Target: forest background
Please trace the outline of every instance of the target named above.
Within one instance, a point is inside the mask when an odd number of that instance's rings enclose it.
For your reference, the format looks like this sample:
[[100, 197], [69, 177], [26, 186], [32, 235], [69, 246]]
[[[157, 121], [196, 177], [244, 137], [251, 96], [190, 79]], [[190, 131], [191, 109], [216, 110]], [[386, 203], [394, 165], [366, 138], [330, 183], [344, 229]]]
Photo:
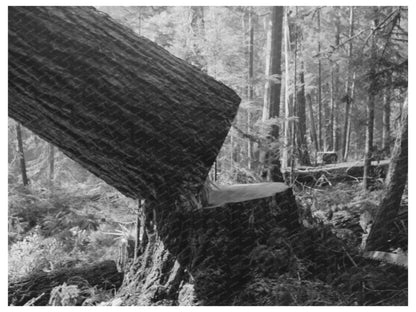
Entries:
[[[371, 70], [374, 59], [370, 56], [370, 39], [368, 33], [371, 10], [354, 10], [353, 47], [343, 41], [348, 38], [350, 15], [349, 6], [335, 11], [324, 7], [325, 14], [319, 15], [319, 10], [312, 8], [292, 8], [284, 25], [289, 42], [288, 63], [281, 67], [295, 74], [287, 80], [287, 87], [281, 96], [280, 118], [264, 118], [264, 108], [267, 103], [264, 91], [275, 79], [286, 85], [282, 77], [266, 75], [267, 61], [270, 57], [267, 42], [268, 26], [267, 17], [269, 8], [240, 9], [211, 7], [204, 15], [205, 30], [201, 29], [201, 19], [192, 25], [190, 18], [175, 8], [159, 9], [152, 7], [140, 12], [107, 10], [113, 17], [122, 21], [140, 34], [147, 36], [174, 54], [200, 67], [214, 77], [238, 91], [243, 100], [235, 126], [231, 131], [218, 158], [218, 183], [255, 182], [260, 179], [261, 153], [255, 141], [262, 142], [269, 132], [272, 123], [288, 124], [297, 117], [296, 98], [304, 96], [304, 120], [299, 122], [311, 125], [312, 119], [317, 124], [316, 140], [311, 132], [312, 127], [306, 127], [301, 137], [306, 138], [304, 145], [311, 163], [316, 162], [316, 152], [337, 150], [339, 160], [345, 156], [345, 131], [350, 137], [348, 160], [364, 159], [365, 142], [366, 102], [369, 84], [359, 83]], [[395, 49], [403, 43], [391, 39], [395, 36], [386, 28], [384, 33], [377, 38], [379, 46], [377, 62], [386, 68], [396, 67], [392, 76], [386, 75], [380, 85], [394, 81], [394, 88], [380, 88], [375, 111], [375, 129], [374, 143], [382, 149], [393, 145], [398, 121], [407, 86], [407, 72], [402, 72], [403, 61], [408, 57], [406, 49]], [[102, 192], [106, 187], [72, 161], [40, 139], [23, 129], [23, 135], [30, 179], [39, 183], [38, 188], [47, 192], [53, 179], [54, 187], [61, 188], [74, 184], [100, 187], [98, 192]], [[289, 127], [287, 137], [281, 135], [279, 145], [287, 147], [281, 152], [287, 153], [283, 166], [290, 167], [292, 158], [298, 164], [302, 164], [299, 146], [302, 142]], [[9, 161], [16, 158], [12, 140], [16, 135], [16, 126], [12, 120], [9, 124]], [[21, 183], [18, 162], [8, 168], [10, 185]], [[383, 116], [386, 101], [391, 103], [390, 128], [386, 130]], [[352, 91], [356, 100], [351, 106], [350, 119], [345, 119], [345, 106]], [[378, 11], [381, 21], [393, 13], [395, 9], [383, 8]], [[119, 200], [128, 201], [109, 188], [107, 202], [112, 206], [113, 195]], [[96, 227], [99, 222], [93, 216], [90, 223], [82, 225]], [[126, 207], [134, 213], [134, 203], [126, 203]], [[92, 188], [88, 188], [88, 196], [96, 196]], [[194, 34], [203, 31], [205, 40]], [[54, 161], [51, 177], [51, 156], [52, 152]], [[115, 233], [117, 225], [113, 223], [111, 231]], [[250, 72], [251, 58], [255, 65]], [[318, 41], [316, 35], [318, 29], [321, 34]], [[313, 110], [312, 114], [308, 113], [309, 104]], [[249, 141], [247, 134], [255, 138]], [[42, 268], [48, 265], [49, 257]], [[68, 224], [68, 231], [73, 224]]]

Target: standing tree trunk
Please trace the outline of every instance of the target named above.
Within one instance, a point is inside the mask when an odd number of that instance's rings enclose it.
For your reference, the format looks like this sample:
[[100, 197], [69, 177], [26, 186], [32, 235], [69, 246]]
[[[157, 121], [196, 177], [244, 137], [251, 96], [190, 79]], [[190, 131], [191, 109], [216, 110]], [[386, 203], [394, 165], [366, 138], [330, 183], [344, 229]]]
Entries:
[[[265, 107], [269, 107], [268, 114], [268, 118], [279, 117], [280, 105], [281, 81], [281, 59], [282, 39], [283, 7], [272, 7], [271, 26], [271, 38], [270, 61], [270, 65], [267, 82], [266, 81], [265, 98]], [[280, 154], [279, 145], [277, 143], [279, 139], [279, 126], [275, 124], [271, 126], [270, 136], [274, 146], [266, 153], [266, 163], [268, 164], [269, 180], [276, 182], [284, 182], [283, 175], [281, 171]]]
[[[290, 145], [290, 184], [294, 183], [293, 182], [293, 176], [295, 163], [295, 159], [296, 139], [297, 125], [294, 119], [297, 117], [297, 109], [298, 111], [297, 102], [297, 63], [298, 41], [298, 31], [296, 22], [295, 20], [293, 27], [294, 44], [293, 59], [293, 87], [292, 108], [290, 116], [293, 119], [289, 122], [290, 126], [290, 136], [291, 140]], [[297, 7], [295, 8], [296, 12], [294, 17], [296, 20], [297, 12]]]
[[321, 60], [320, 56], [321, 46], [321, 30], [320, 13], [320, 9], [317, 10], [318, 40], [318, 51], [317, 51], [319, 56], [318, 59], [318, 92], [317, 96], [318, 104], [318, 144], [319, 150], [322, 149], [322, 103], [321, 76]]
[[385, 195], [381, 202], [380, 207], [377, 213], [374, 224], [372, 227], [366, 243], [365, 251], [388, 251], [386, 248], [386, 244], [390, 238], [389, 233], [398, 214], [403, 193], [407, 181], [408, 171], [408, 98], [406, 97], [402, 112], [400, 132], [398, 133], [392, 155], [386, 182], [386, 189], [384, 193]]
[[284, 110], [285, 114], [284, 125], [284, 132], [283, 155], [282, 160], [283, 164], [283, 168], [287, 168], [288, 160], [289, 135], [289, 119], [290, 115], [289, 102], [290, 102], [289, 95], [289, 70], [290, 44], [289, 33], [288, 10], [286, 8], [284, 18], [284, 38], [285, 60], [285, 94], [284, 92], [285, 98], [285, 103]]
[[[272, 28], [271, 17], [269, 13], [265, 18], [264, 26], [266, 34], [266, 46], [265, 69], [265, 75], [266, 79], [265, 86], [263, 102], [262, 118], [262, 122], [266, 122], [269, 118], [270, 104], [270, 95], [269, 97], [270, 89], [270, 85], [271, 85], [269, 80], [271, 55]], [[267, 177], [268, 168], [267, 161], [267, 151], [259, 148], [259, 163], [261, 170], [261, 175], [265, 180]]]
[[[366, 137], [365, 152], [364, 165], [363, 182], [363, 186], [364, 190], [367, 190], [369, 185], [369, 172], [371, 168], [371, 163], [373, 147], [374, 123], [374, 119], [375, 99], [377, 92], [376, 69], [376, 56], [377, 51], [376, 40], [376, 34], [377, 33], [373, 32], [371, 40], [371, 61], [369, 79], [371, 80], [369, 89], [367, 109], [367, 118]], [[373, 21], [373, 26], [375, 30], [379, 22], [378, 21], [377, 16]], [[378, 11], [375, 7], [374, 12], [376, 17], [378, 12]]]
[[191, 12], [191, 27], [192, 35], [191, 33], [192, 43], [191, 47], [192, 51], [192, 57], [188, 61], [195, 66], [201, 69], [202, 71], [207, 72], [207, 62], [202, 52], [203, 50], [202, 42], [203, 43], [205, 39], [205, 31], [204, 10], [204, 6], [193, 6], [190, 8]]
[[389, 73], [388, 76], [386, 89], [384, 90], [383, 105], [383, 117], [382, 140], [382, 148], [385, 153], [386, 153], [386, 156], [390, 156], [390, 126], [391, 96], [392, 75], [393, 74]]
[[28, 180], [24, 152], [22, 136], [21, 131], [21, 126], [19, 122], [18, 123], [17, 121], [16, 126], [17, 147], [20, 162], [20, 166], [22, 178], [22, 182], [24, 186], [27, 186], [29, 182]]
[[332, 151], [336, 152], [336, 129], [337, 125], [336, 120], [336, 113], [337, 111], [335, 106], [336, 104], [334, 88], [334, 67], [332, 63], [331, 65], [331, 71], [329, 88], [330, 96], [330, 127], [331, 147]]
[[[329, 115], [327, 101], [322, 99], [322, 95], [321, 94], [321, 98], [322, 118], [322, 144], [321, 149], [325, 152], [327, 152], [328, 148], [328, 117]], [[326, 94], [325, 85], [322, 85], [322, 86], [321, 90], [322, 94]]]
[[[250, 134], [251, 130], [251, 116], [250, 105], [252, 105], [254, 97], [254, 86], [253, 88], [254, 82], [254, 36], [253, 13], [253, 8], [250, 8], [248, 14], [249, 43], [248, 44], [248, 100], [250, 104], [247, 110], [247, 133]], [[252, 147], [253, 145], [252, 141], [248, 138], [247, 147], [248, 165], [248, 169], [251, 169], [252, 159]]]
[[49, 183], [49, 187], [51, 188], [53, 187], [54, 179], [55, 160], [55, 148], [53, 144], [49, 144], [49, 178], [48, 176]]
[[[351, 73], [350, 72], [351, 68], [352, 52], [353, 45], [352, 44], [353, 41], [350, 39], [348, 49], [348, 65], [347, 78], [345, 86], [345, 94], [344, 98], [345, 106], [345, 112], [343, 132], [342, 151], [342, 157], [344, 161], [346, 158], [345, 152], [346, 153], [348, 126], [350, 115], [350, 106], [352, 100], [350, 92], [350, 77]], [[354, 9], [351, 5], [350, 10], [350, 19], [349, 38], [352, 38], [354, 30], [353, 25], [354, 27]]]
[[304, 69], [304, 64], [302, 60], [301, 64], [300, 79], [300, 89], [297, 96], [298, 102], [298, 128], [297, 135], [299, 159], [301, 165], [311, 166], [311, 164], [309, 156], [307, 143], [306, 138], [306, 103], [305, 92]]
[[[351, 129], [351, 117], [349, 117], [348, 120], [347, 130], [347, 134], [345, 148], [344, 160], [347, 161], [348, 161], [349, 149], [350, 145]], [[353, 104], [353, 103], [355, 88], [355, 71], [353, 74], [351, 89], [351, 108]]]
[[308, 93], [306, 96], [307, 103], [309, 112], [310, 128], [311, 140], [314, 145], [315, 149], [315, 162], [316, 160], [316, 154], [318, 150], [318, 141], [317, 136], [316, 129], [313, 112], [312, 98], [310, 94]]
[[[333, 140], [333, 150], [339, 155], [339, 124], [338, 113], [339, 109], [338, 104], [338, 91], [339, 69], [339, 65], [336, 61], [334, 71], [331, 70], [331, 86], [333, 101], [333, 109], [334, 113], [333, 118], [333, 134], [332, 132]], [[340, 18], [339, 9], [337, 9], [336, 19], [335, 46], [339, 46], [340, 42], [340, 31], [341, 25]], [[338, 156], [338, 160], [343, 158]], [[333, 77], [332, 75], [333, 72]]]

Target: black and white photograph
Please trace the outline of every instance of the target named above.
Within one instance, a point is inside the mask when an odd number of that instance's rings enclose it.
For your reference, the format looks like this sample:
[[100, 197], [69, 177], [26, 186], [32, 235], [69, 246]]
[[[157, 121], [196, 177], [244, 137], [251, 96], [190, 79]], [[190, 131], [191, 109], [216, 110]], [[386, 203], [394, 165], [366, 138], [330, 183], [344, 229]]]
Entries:
[[115, 1], [110, 5], [7, 5], [7, 74], [7, 135], [8, 167], [7, 194], [7, 272], [8, 306], [248, 306], [326, 306], [343, 307], [366, 306], [409, 306], [408, 243], [409, 168], [408, 81], [408, 6], [360, 5], [292, 5], [280, 2], [242, 4], [154, 5], [150, 3], [127, 6]]

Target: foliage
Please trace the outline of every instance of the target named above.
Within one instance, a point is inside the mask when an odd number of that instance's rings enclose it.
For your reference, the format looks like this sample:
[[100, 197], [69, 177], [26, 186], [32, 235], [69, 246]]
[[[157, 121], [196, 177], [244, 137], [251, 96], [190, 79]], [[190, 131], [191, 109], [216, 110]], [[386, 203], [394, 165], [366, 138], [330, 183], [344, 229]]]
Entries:
[[264, 278], [257, 278], [243, 290], [236, 303], [238, 305], [246, 305], [299, 306], [345, 305], [349, 304], [348, 299], [330, 285], [318, 280], [300, 280], [285, 274], [276, 279]]
[[77, 305], [78, 301], [80, 300], [79, 295], [80, 297], [80, 291], [77, 286], [78, 285], [68, 285], [65, 283], [61, 285], [56, 287], [51, 291], [51, 295], [49, 305], [56, 306], [70, 306]]
[[65, 249], [64, 244], [55, 238], [42, 238], [38, 233], [34, 233], [27, 236], [22, 240], [12, 245], [9, 251], [9, 282], [25, 276], [32, 272], [58, 270], [62, 268], [74, 265], [81, 256], [79, 252], [68, 253]]

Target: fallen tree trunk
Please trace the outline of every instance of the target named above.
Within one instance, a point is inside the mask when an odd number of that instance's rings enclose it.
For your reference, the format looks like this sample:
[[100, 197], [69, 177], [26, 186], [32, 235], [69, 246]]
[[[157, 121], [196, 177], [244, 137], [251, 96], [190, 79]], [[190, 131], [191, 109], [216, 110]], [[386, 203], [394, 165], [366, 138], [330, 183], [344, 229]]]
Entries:
[[[284, 234], [293, 233], [299, 230], [298, 211], [291, 189], [282, 183], [260, 183], [258, 184], [229, 186], [213, 190], [209, 196], [209, 207], [191, 208], [192, 202], [182, 198], [181, 208], [188, 204], [186, 211], [175, 209], [161, 209], [159, 204], [148, 203], [147, 210], [151, 212], [154, 223], [147, 226], [149, 241], [144, 252], [127, 274], [122, 288], [118, 295], [123, 298], [124, 305], [231, 305], [242, 289], [256, 276], [287, 272], [291, 262], [290, 247], [279, 240]], [[274, 250], [274, 257], [266, 259], [261, 258], [265, 249]]]
[[9, 115], [46, 140], [57, 146], [68, 156], [129, 197], [153, 199], [165, 192], [168, 185], [172, 189], [181, 188], [185, 184], [198, 190], [202, 185], [222, 145], [237, 111], [240, 99], [234, 91], [184, 61], [177, 58], [146, 38], [137, 36], [133, 31], [117, 23], [106, 15], [90, 7], [9, 7]]
[[38, 297], [44, 293], [33, 305], [44, 306], [48, 304], [51, 292], [54, 287], [67, 283], [69, 285], [76, 285], [85, 287], [86, 282], [89, 287], [96, 287], [100, 289], [118, 289], [122, 283], [124, 274], [117, 271], [116, 264], [112, 261], [105, 261], [94, 265], [81, 268], [69, 269], [47, 273], [42, 272], [32, 274], [18, 281], [9, 284], [8, 291], [8, 305], [22, 306], [27, 303], [30, 299]]
[[[364, 167], [362, 163], [341, 163], [339, 164], [331, 165], [314, 168], [314, 167], [299, 169], [294, 171], [294, 181], [304, 184], [313, 185], [319, 183], [319, 179], [323, 176], [331, 182], [356, 181], [362, 179]], [[372, 162], [370, 169], [370, 178], [376, 179], [381, 178], [385, 179], [389, 165], [389, 161]], [[290, 176], [290, 172], [284, 172], [286, 177]]]

